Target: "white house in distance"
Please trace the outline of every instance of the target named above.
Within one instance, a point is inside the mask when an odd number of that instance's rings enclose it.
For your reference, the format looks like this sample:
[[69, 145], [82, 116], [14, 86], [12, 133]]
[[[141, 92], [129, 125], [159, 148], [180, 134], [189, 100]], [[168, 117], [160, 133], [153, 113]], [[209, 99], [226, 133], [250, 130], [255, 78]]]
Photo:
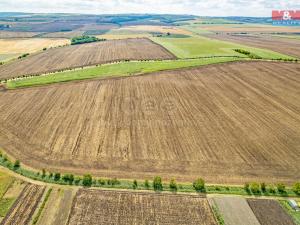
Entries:
[[294, 200], [288, 200], [289, 205], [296, 211], [300, 211], [300, 209], [296, 201]]

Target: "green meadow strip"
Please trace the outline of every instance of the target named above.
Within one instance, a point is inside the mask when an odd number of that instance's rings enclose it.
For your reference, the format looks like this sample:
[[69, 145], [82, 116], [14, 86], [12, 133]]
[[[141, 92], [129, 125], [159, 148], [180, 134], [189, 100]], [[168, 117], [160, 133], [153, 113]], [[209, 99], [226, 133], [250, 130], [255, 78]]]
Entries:
[[52, 73], [36, 76], [23, 77], [10, 80], [8, 80], [6, 84], [8, 89], [13, 89], [23, 87], [27, 87], [39, 85], [44, 85], [54, 83], [88, 79], [96, 78], [115, 77], [136, 75], [167, 70], [200, 66], [205, 65], [228, 62], [240, 60], [245, 58], [235, 57], [210, 57], [206, 58], [191, 59], [179, 60], [150, 61], [134, 61], [115, 63], [95, 66], [81, 69], [77, 69], [61, 72]]

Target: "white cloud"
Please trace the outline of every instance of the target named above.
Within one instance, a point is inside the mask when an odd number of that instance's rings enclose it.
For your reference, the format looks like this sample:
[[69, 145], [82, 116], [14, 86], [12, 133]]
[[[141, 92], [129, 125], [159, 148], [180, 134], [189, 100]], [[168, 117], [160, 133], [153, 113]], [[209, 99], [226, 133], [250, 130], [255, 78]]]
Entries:
[[182, 14], [191, 14], [205, 16], [271, 16], [271, 9], [300, 9], [300, 0], [233, 0], [154, 0], [0, 0], [0, 11], [36, 12], [53, 13], [57, 12], [78, 13], [108, 14], [117, 13], [159, 13]]

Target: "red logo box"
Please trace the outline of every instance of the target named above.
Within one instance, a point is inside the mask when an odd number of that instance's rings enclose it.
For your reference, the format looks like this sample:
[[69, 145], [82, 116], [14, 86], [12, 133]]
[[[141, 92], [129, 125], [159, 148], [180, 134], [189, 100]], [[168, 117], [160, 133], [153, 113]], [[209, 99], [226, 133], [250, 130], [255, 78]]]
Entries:
[[281, 21], [287, 21], [296, 20], [300, 20], [300, 10], [273, 10], [272, 13], [272, 20]]

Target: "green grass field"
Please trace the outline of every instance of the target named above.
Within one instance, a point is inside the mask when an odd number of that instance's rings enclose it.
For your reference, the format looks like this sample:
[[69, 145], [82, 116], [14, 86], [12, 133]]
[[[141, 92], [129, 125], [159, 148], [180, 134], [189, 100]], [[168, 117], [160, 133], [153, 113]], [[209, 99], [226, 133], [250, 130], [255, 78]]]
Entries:
[[3, 196], [7, 190], [14, 180], [14, 178], [10, 176], [7, 175], [7, 174], [0, 171], [0, 198], [1, 200]]
[[43, 85], [52, 83], [63, 82], [74, 80], [79, 80], [95, 78], [100, 78], [118, 76], [125, 76], [142, 74], [166, 70], [198, 66], [240, 60], [239, 58], [231, 57], [218, 57], [214, 58], [209, 58], [186, 60], [177, 60], [155, 61], [143, 61], [145, 62], [135, 61], [125, 62], [110, 64], [87, 68], [55, 73], [32, 77], [25, 78], [21, 78], [16, 80], [11, 80], [7, 82], [7, 87], [10, 89], [39, 85]]
[[152, 40], [166, 48], [178, 57], [181, 58], [192, 58], [210, 56], [243, 56], [233, 50], [239, 48], [246, 50], [265, 59], [293, 58], [292, 57], [282, 54], [268, 50], [250, 47], [242, 45], [229, 42], [212, 39], [204, 37], [196, 36], [188, 38], [163, 38], [155, 37], [151, 38]]
[[296, 224], [300, 225], [300, 212], [296, 212], [296, 211], [292, 209], [286, 200], [280, 200], [279, 202], [282, 207], [286, 210], [288, 214], [292, 216]]

